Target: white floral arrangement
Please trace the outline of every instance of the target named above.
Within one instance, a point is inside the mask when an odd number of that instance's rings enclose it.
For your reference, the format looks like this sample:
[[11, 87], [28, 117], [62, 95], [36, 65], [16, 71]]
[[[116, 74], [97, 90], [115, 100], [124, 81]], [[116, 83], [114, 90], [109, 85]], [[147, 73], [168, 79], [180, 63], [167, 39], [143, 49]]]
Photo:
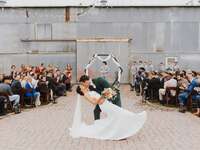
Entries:
[[117, 95], [116, 91], [115, 91], [111, 88], [106, 88], [101, 94], [103, 98], [107, 99], [111, 99]]

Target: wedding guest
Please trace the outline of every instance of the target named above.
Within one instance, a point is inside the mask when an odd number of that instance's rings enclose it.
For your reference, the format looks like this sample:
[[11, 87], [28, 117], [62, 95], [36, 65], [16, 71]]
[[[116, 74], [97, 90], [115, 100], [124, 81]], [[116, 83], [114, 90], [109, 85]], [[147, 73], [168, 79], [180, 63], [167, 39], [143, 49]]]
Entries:
[[53, 73], [54, 68], [52, 64], [49, 64], [47, 68], [47, 72], [49, 72]]
[[163, 62], [160, 62], [158, 69], [159, 72], [161, 72], [165, 71], [165, 66]]
[[193, 72], [192, 74], [192, 71], [188, 71], [186, 76], [187, 76], [188, 79], [190, 83], [187, 88], [186, 88], [184, 92], [180, 93], [178, 97], [179, 103], [180, 106], [179, 111], [183, 113], [186, 111], [186, 106], [188, 98], [188, 97], [194, 89], [194, 88], [199, 86], [199, 82], [198, 84], [196, 77], [195, 79]]
[[149, 88], [151, 91], [151, 96], [150, 94], [151, 98], [151, 99], [155, 99], [158, 100], [159, 98], [159, 92], [158, 92], [161, 87], [161, 84], [160, 79], [157, 72], [153, 71], [155, 72], [151, 72], [150, 78], [151, 77], [149, 81]]
[[194, 88], [195, 92], [196, 90], [196, 95], [193, 95], [192, 100], [193, 100], [197, 102], [197, 111], [193, 114], [199, 116], [200, 118], [200, 78], [197, 78], [197, 83], [198, 81], [199, 86]]
[[21, 83], [22, 89], [23, 87], [24, 89], [27, 82], [28, 78], [24, 73], [21, 77], [20, 81]]
[[65, 81], [64, 82], [66, 85], [66, 90], [71, 92], [72, 90], [71, 79], [72, 81], [72, 66], [69, 64], [67, 64], [67, 65], [64, 78]]
[[180, 93], [184, 92], [187, 87], [188, 87], [189, 83], [187, 79], [186, 79], [184, 74], [182, 71], [178, 76], [177, 78], [178, 82], [179, 93]]
[[131, 91], [133, 91], [135, 86], [134, 82], [135, 84], [135, 78], [138, 70], [137, 66], [137, 62], [135, 61], [133, 61], [133, 62], [130, 69], [130, 79]]
[[180, 71], [180, 68], [178, 64], [178, 63], [177, 59], [174, 63], [173, 67], [173, 71]]
[[50, 99], [55, 103], [56, 103], [55, 98], [55, 97], [59, 95], [57, 95], [58, 93], [57, 94], [58, 88], [58, 82], [56, 82], [56, 80], [53, 75], [52, 73], [48, 73], [46, 79], [48, 82], [48, 86], [50, 90]]
[[141, 91], [141, 90], [140, 86], [141, 88], [140, 84], [141, 86], [142, 77], [142, 73], [146, 70], [143, 68], [139, 68], [139, 70], [138, 70], [136, 75], [135, 78], [134, 89], [135, 87], [136, 95], [139, 96]]
[[25, 86], [26, 91], [25, 96], [28, 97], [33, 97], [35, 102], [35, 105], [38, 106], [41, 104], [40, 99], [40, 93], [36, 91], [36, 85], [34, 85], [35, 83], [33, 85], [32, 81], [33, 83], [33, 78], [30, 76], [29, 76]]
[[26, 68], [24, 64], [23, 63], [20, 67], [20, 72], [26, 72]]
[[54, 78], [56, 78], [56, 82], [58, 83], [57, 88], [58, 88], [57, 93], [58, 96], [66, 96], [66, 86], [64, 82], [63, 84], [63, 81], [61, 77], [61, 73], [60, 70], [57, 70], [56, 75], [58, 76]]
[[142, 60], [139, 60], [138, 67], [139, 68], [144, 68], [144, 64]]
[[148, 63], [147, 61], [144, 61], [144, 65], [145, 71], [149, 72], [149, 69], [148, 66], [149, 68]]
[[150, 72], [154, 71], [154, 66], [151, 60], [150, 62], [149, 60], [148, 64], [147, 71]]
[[38, 91], [39, 91], [41, 96], [43, 99], [44, 101], [44, 97], [47, 102], [48, 100], [48, 96], [50, 89], [49, 91], [48, 85], [48, 81], [46, 80], [46, 76], [40, 76], [38, 84]]
[[150, 92], [149, 85], [150, 77], [150, 73], [146, 72], [144, 72], [144, 74], [143, 78], [141, 82], [142, 93], [140, 93], [144, 96], [144, 100], [149, 100], [150, 98]]
[[69, 73], [72, 77], [72, 66], [69, 64], [67, 64], [66, 69], [66, 73]]
[[12, 80], [10, 76], [5, 76], [3, 80], [3, 83], [0, 83], [0, 92], [3, 93], [7, 94], [9, 98], [10, 101], [15, 103], [13, 105], [13, 106], [15, 113], [20, 113], [20, 106], [19, 104], [20, 100], [20, 96], [16, 94], [13, 94], [12, 89], [11, 91], [11, 87], [10, 85]]
[[41, 74], [45, 69], [44, 64], [44, 63], [41, 63], [39, 67], [39, 70]]
[[22, 86], [20, 82], [20, 75], [17, 75], [14, 79], [11, 84], [11, 88], [13, 93], [16, 94], [20, 95], [21, 89], [22, 91]]
[[173, 71], [173, 63], [172, 62], [168, 62], [168, 64], [166, 68], [166, 72], [167, 70], [168, 72]]
[[[167, 88], [170, 87], [177, 87], [177, 80], [174, 79], [172, 74], [170, 73], [168, 73], [166, 79], [166, 81], [164, 83], [164, 88], [159, 89], [159, 99], [162, 104], [163, 102], [163, 96], [165, 95], [166, 91]], [[172, 90], [170, 92], [172, 96], [173, 94], [173, 97], [176, 93], [176, 91]]]
[[13, 65], [11, 67], [10, 77], [11, 76], [13, 80], [14, 78], [15, 77], [17, 73], [16, 67], [17, 66]]

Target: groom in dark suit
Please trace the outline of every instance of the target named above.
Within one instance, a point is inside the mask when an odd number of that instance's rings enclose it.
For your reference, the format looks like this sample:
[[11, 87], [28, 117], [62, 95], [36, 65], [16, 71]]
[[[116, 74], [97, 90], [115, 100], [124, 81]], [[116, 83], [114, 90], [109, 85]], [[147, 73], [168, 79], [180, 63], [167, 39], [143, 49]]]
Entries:
[[[100, 94], [104, 91], [105, 88], [111, 88], [111, 86], [108, 81], [101, 77], [96, 78], [92, 79], [93, 84], [96, 86], [96, 90], [94, 90]], [[121, 107], [121, 103], [120, 92], [119, 90], [115, 92], [117, 92], [117, 95], [111, 100], [110, 101], [114, 104], [120, 107]], [[96, 105], [95, 109], [94, 110], [94, 119], [96, 120], [100, 119], [100, 114], [101, 110], [99, 106], [100, 105]]]

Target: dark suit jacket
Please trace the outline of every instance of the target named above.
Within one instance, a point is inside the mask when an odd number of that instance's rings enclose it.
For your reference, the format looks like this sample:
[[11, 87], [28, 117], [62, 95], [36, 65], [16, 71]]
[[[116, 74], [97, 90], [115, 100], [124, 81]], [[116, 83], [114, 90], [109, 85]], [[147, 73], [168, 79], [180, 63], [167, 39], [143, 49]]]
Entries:
[[149, 88], [157, 90], [161, 88], [161, 82], [159, 78], [152, 78], [149, 82]]
[[22, 89], [22, 87], [20, 81], [16, 80], [13, 80], [11, 84], [11, 87], [13, 94], [20, 94], [20, 92]]
[[92, 79], [92, 81], [96, 87], [96, 93], [97, 91], [100, 95], [104, 90], [106, 88], [107, 88], [111, 87], [107, 80], [103, 79], [105, 78], [99, 77], [98, 78]]

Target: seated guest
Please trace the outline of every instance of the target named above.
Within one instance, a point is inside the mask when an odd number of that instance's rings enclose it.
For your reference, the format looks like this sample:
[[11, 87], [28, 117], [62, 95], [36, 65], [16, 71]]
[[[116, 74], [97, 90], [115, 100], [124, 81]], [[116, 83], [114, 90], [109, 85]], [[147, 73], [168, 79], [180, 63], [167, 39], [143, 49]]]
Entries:
[[49, 91], [48, 85], [48, 81], [46, 81], [46, 77], [45, 76], [41, 76], [38, 83], [38, 89], [41, 95], [41, 99], [42, 97], [44, 101], [44, 97], [46, 101], [48, 101], [47, 96], [50, 90]]
[[26, 82], [27, 84], [28, 77], [26, 75], [22, 75], [20, 80], [22, 88], [25, 88]]
[[[196, 91], [196, 94], [192, 96], [192, 100], [196, 101], [197, 103], [197, 112], [193, 114], [199, 116], [200, 118], [200, 87], [196, 87], [196, 88], [193, 89]], [[197, 81], [199, 84], [200, 86], [200, 78], [198, 78]]]
[[158, 76], [157, 72], [151, 72], [151, 74], [149, 82], [149, 89], [151, 92], [151, 96], [150, 94], [151, 98], [151, 99], [155, 99], [158, 100], [159, 96], [159, 92], [158, 92], [161, 86], [161, 82], [159, 77]]
[[44, 64], [42, 62], [39, 67], [38, 67], [41, 74], [45, 69]]
[[13, 105], [13, 106], [15, 113], [20, 113], [20, 108], [19, 104], [20, 100], [20, 96], [18, 95], [13, 94], [13, 92], [12, 92], [10, 84], [11, 84], [11, 77], [9, 76], [5, 76], [3, 79], [3, 83], [0, 83], [0, 93], [6, 93], [4, 94], [8, 95], [10, 101], [15, 103]]
[[159, 66], [158, 67], [158, 71], [161, 72], [165, 71], [165, 66], [163, 62], [160, 62]]
[[42, 91], [46, 92], [50, 91], [48, 90], [48, 86], [46, 85], [48, 85], [48, 81], [47, 81], [45, 76], [42, 76], [39, 80], [38, 84], [38, 88]]
[[166, 74], [165, 72], [160, 72], [158, 73], [158, 77], [160, 80], [160, 88], [164, 88], [164, 83], [166, 79], [165, 80]]
[[51, 72], [53, 72], [54, 68], [52, 64], [49, 64], [46, 70], [50, 73]]
[[177, 77], [178, 83], [179, 93], [185, 92], [183, 91], [188, 87], [189, 83], [187, 79], [185, 78], [184, 73], [180, 73]]
[[32, 71], [37, 75], [38, 75], [42, 72], [40, 72], [40, 68], [39, 67], [35, 67]]
[[[165, 95], [166, 91], [167, 88], [170, 87], [177, 87], [177, 80], [174, 79], [172, 74], [170, 73], [168, 73], [166, 77], [166, 81], [164, 83], [164, 88], [159, 89], [159, 99], [162, 104], [163, 102], [163, 96]], [[171, 89], [170, 93], [174, 96], [176, 93], [175, 92], [177, 91], [172, 91]]]
[[184, 106], [186, 106], [189, 95], [191, 94], [194, 89], [194, 88], [199, 86], [199, 84], [197, 80], [197, 78], [193, 77], [196, 75], [194, 74], [190, 71], [188, 71], [186, 76], [187, 76], [188, 79], [190, 83], [187, 88], [186, 88], [184, 92], [180, 93], [178, 97], [179, 103], [180, 106], [179, 111], [183, 113], [186, 111], [186, 107]]
[[11, 88], [13, 93], [15, 94], [19, 94], [19, 96], [22, 89], [22, 86], [20, 82], [20, 75], [16, 75], [18, 76], [14, 77], [14, 79], [11, 84]]
[[35, 84], [34, 86], [32, 82], [33, 80], [31, 76], [28, 76], [28, 79], [25, 86], [26, 91], [25, 96], [28, 97], [33, 97], [35, 102], [35, 105], [38, 106], [41, 104], [40, 99], [40, 93], [36, 91], [36, 87]]

